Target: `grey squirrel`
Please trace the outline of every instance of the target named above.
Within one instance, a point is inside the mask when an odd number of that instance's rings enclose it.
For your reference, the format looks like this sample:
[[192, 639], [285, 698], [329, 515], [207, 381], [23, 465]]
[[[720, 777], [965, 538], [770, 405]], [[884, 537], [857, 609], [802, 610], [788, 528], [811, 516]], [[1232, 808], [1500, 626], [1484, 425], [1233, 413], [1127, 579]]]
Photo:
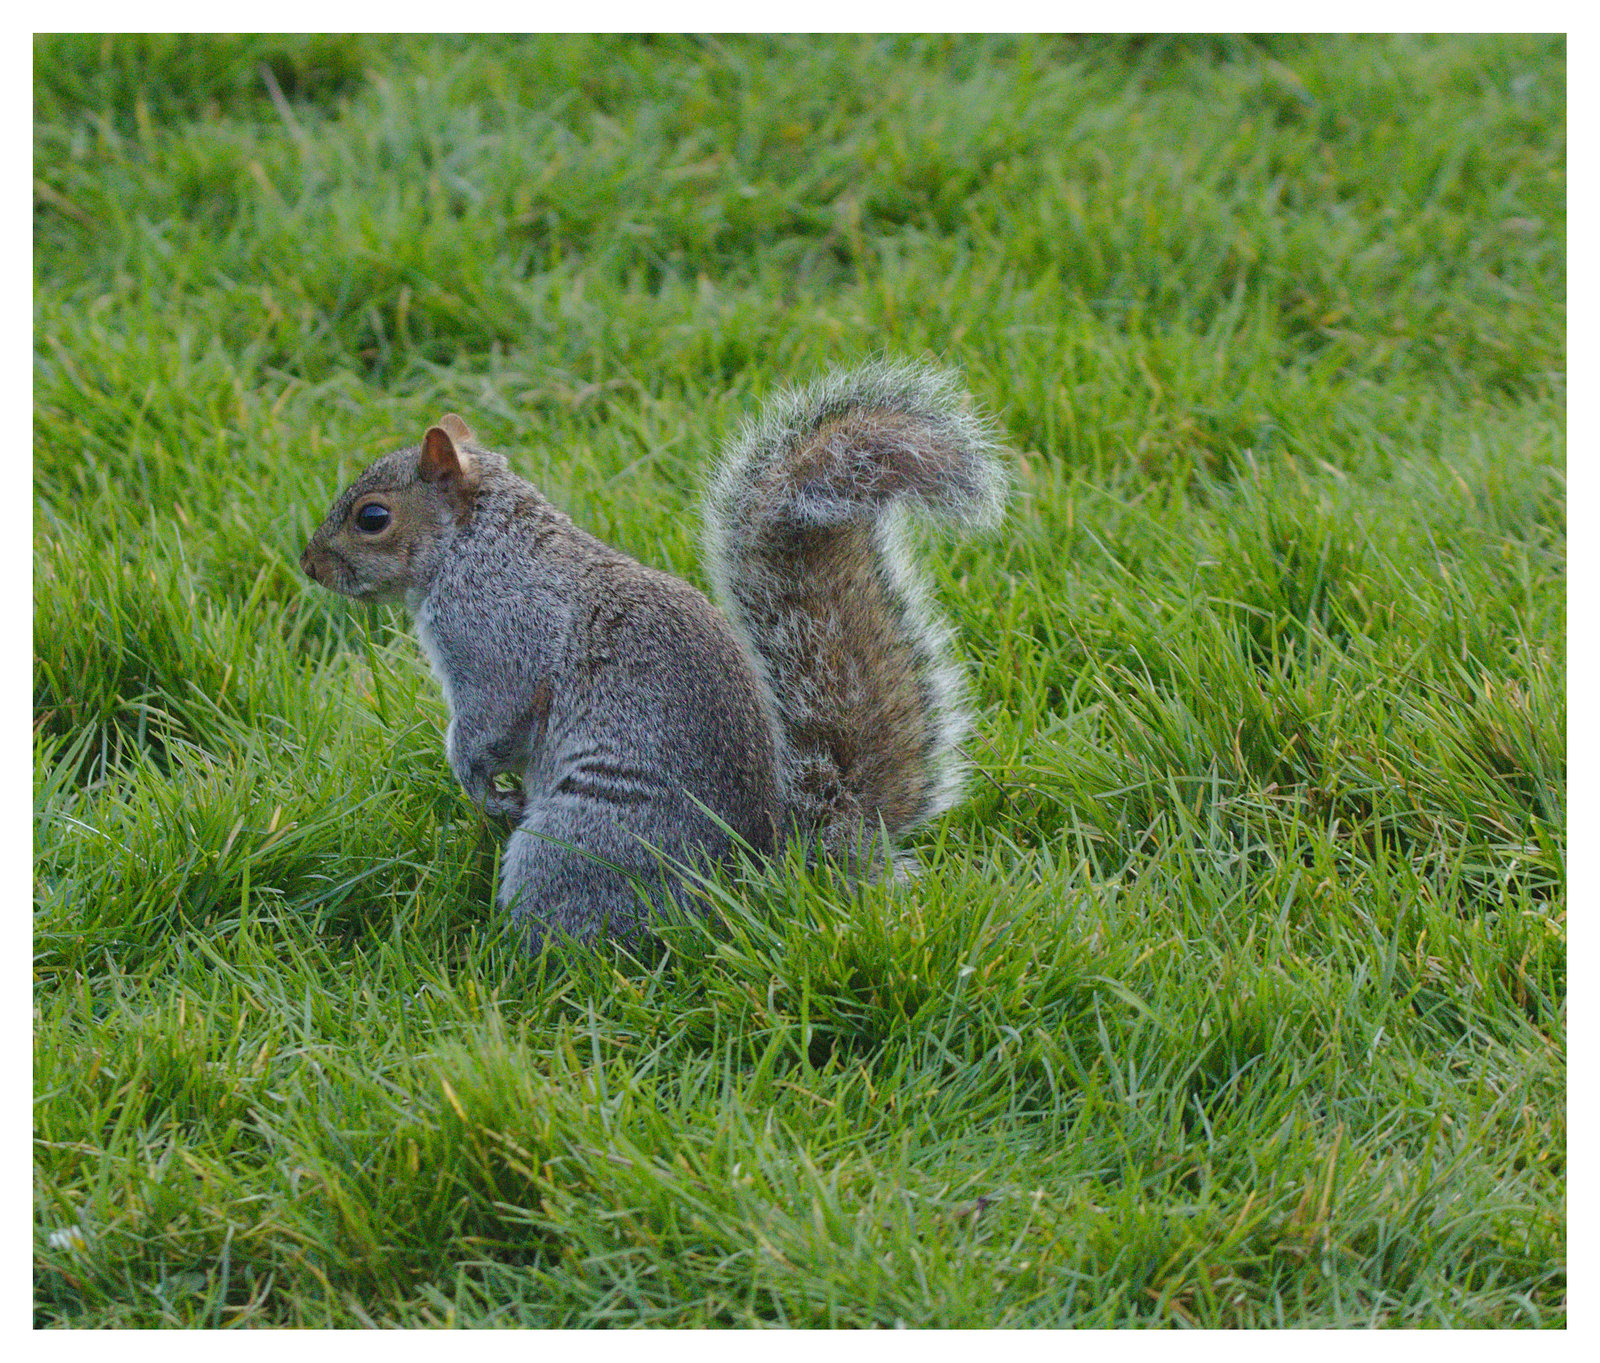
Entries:
[[[961, 785], [955, 745], [969, 721], [949, 643], [905, 540], [909, 508], [975, 526], [999, 521], [1008, 484], [988, 422], [971, 412], [952, 378], [933, 369], [878, 363], [831, 375], [773, 400], [727, 449], [705, 499], [705, 555], [725, 616], [691, 585], [633, 560], [577, 527], [451, 413], [427, 430], [422, 443], [375, 461], [337, 499], [300, 559], [303, 570], [321, 585], [364, 602], [405, 602], [450, 711], [445, 751], [468, 797], [516, 824], [502, 858], [498, 900], [522, 922], [532, 949], [551, 931], [582, 939], [636, 934], [672, 887], [671, 866], [705, 867], [729, 859], [737, 839], [769, 857], [799, 838], [811, 859], [831, 859], [853, 874], [894, 867], [894, 837], [954, 803]], [[521, 791], [497, 790], [495, 776], [519, 775]]]

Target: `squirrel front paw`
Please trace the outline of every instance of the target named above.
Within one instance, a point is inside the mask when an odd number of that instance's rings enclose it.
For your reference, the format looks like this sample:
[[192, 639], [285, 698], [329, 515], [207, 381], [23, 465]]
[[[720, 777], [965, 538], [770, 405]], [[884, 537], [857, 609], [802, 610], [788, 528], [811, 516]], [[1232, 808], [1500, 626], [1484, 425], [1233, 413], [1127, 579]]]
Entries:
[[520, 822], [525, 808], [525, 794], [520, 790], [491, 790], [486, 797], [484, 803], [484, 810], [487, 816], [505, 818], [513, 822]]

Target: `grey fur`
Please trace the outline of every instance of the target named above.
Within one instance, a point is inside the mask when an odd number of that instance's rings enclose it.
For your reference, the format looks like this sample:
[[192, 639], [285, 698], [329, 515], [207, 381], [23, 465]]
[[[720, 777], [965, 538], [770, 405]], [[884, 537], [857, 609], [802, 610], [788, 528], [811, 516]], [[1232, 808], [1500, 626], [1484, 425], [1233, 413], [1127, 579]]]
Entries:
[[[961, 784], [953, 746], [968, 721], [960, 675], [903, 538], [908, 507], [971, 524], [993, 524], [1002, 511], [1007, 485], [988, 426], [964, 409], [953, 380], [930, 370], [874, 364], [780, 397], [733, 443], [711, 485], [706, 505], [707, 556], [729, 619], [686, 583], [637, 563], [580, 530], [492, 452], [444, 438], [448, 477], [413, 447], [377, 460], [336, 502], [301, 559], [306, 571], [331, 589], [367, 600], [404, 599], [451, 712], [445, 748], [453, 771], [470, 798], [518, 823], [503, 856], [499, 901], [526, 925], [531, 943], [553, 930], [580, 938], [634, 934], [674, 887], [664, 862], [703, 867], [731, 857], [735, 838], [768, 855], [791, 836], [853, 868], [891, 856], [894, 835], [952, 804]], [[393, 526], [380, 537], [358, 532], [353, 515], [374, 497], [393, 509]], [[521, 777], [520, 794], [493, 788], [501, 772]], [[457, 417], [440, 425], [470, 437]]]

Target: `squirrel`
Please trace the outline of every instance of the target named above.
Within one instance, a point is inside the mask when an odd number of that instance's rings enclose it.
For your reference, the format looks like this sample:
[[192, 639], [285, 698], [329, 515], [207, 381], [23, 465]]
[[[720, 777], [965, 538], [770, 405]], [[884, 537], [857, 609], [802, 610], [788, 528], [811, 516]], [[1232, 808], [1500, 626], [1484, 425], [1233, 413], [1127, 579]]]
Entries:
[[[532, 952], [553, 932], [580, 940], [633, 936], [664, 908], [677, 869], [729, 862], [738, 844], [769, 858], [798, 838], [810, 861], [833, 860], [851, 876], [902, 869], [894, 839], [955, 803], [963, 782], [956, 743], [971, 722], [947, 627], [929, 604], [926, 578], [910, 556], [905, 523], [910, 509], [973, 527], [997, 524], [1009, 489], [996, 438], [947, 373], [878, 361], [781, 394], [731, 442], [711, 480], [704, 507], [704, 556], [722, 612], [687, 582], [637, 562], [579, 528], [449, 413], [415, 445], [376, 460], [336, 500], [299, 561], [316, 583], [362, 602], [404, 602], [448, 706], [447, 760], [469, 798], [515, 824], [501, 859], [498, 901], [519, 923]], [[496, 776], [520, 776], [520, 792], [497, 789]]]

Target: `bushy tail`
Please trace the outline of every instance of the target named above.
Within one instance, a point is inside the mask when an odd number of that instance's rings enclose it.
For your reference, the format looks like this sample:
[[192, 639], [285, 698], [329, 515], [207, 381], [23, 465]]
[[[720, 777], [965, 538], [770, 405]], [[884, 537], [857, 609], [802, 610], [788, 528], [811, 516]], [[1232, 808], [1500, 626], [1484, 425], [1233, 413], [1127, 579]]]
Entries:
[[892, 836], [951, 806], [961, 789], [956, 743], [969, 724], [961, 675], [951, 656], [948, 628], [929, 603], [925, 574], [913, 563], [906, 531], [907, 511], [917, 509], [967, 525], [993, 525], [1002, 515], [1008, 484], [989, 425], [969, 409], [954, 378], [931, 369], [877, 363], [834, 375], [775, 399], [731, 444], [709, 490], [706, 508], [707, 560], [724, 608], [749, 645], [772, 698], [788, 806], [800, 834], [847, 858], [883, 826]]

